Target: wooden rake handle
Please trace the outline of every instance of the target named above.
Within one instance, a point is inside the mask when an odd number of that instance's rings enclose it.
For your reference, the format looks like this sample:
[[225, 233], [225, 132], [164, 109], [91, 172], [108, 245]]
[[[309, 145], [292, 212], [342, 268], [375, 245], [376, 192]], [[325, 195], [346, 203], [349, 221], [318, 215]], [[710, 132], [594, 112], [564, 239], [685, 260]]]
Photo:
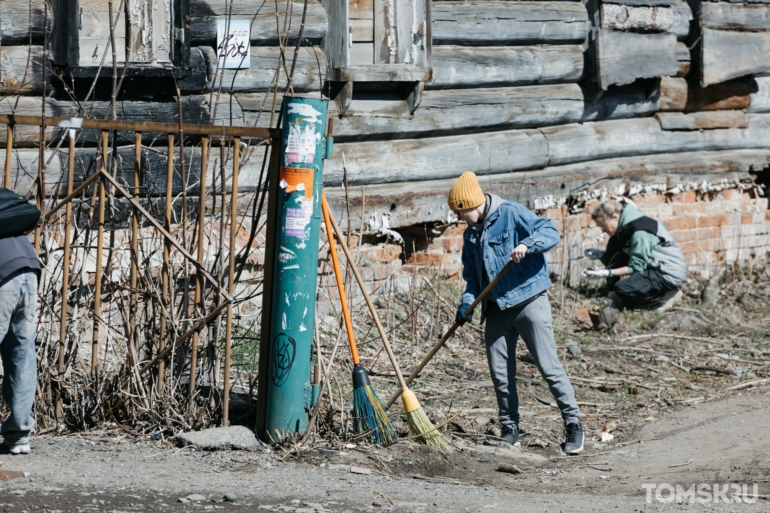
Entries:
[[[441, 348], [445, 343], [456, 331], [461, 324], [455, 322], [444, 336], [439, 340], [406, 380], [402, 388], [409, 385]], [[512, 266], [515, 263], [511, 260], [506, 264], [498, 274], [483, 290], [469, 307], [466, 313], [472, 313], [475, 308], [481, 301], [492, 289]], [[397, 400], [401, 393], [401, 389], [392, 396], [387, 404], [388, 408]]]
[[[354, 260], [350, 253], [347, 243], [329, 207], [324, 193], [322, 191], [322, 208], [325, 216], [331, 224], [332, 228], [338, 239], [352, 271], [360, 287], [362, 294], [371, 313], [390, 360], [402, 389], [406, 387], [406, 384], [389, 342], [387, 335], [380, 321], [370, 297], [366, 289], [365, 283], [358, 270]], [[328, 239], [333, 240], [333, 235], [328, 233]]]

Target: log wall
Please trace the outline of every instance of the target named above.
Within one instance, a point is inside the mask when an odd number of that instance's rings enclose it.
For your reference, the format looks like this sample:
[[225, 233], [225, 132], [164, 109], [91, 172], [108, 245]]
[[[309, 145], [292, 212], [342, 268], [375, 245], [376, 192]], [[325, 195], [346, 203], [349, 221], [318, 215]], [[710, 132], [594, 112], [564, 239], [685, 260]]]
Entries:
[[[488, 190], [538, 210], [561, 205], [568, 199], [603, 189], [665, 183], [671, 188], [704, 180], [737, 179], [765, 169], [770, 158], [770, 80], [770, 47], [765, 51], [770, 15], [765, 4], [668, 0], [633, 0], [608, 2], [467, 0], [432, 2], [432, 66], [416, 111], [403, 86], [381, 81], [376, 87], [354, 88], [350, 107], [340, 116], [336, 102], [329, 103], [336, 137], [335, 156], [327, 161], [324, 178], [334, 210], [344, 219], [341, 153], [345, 154], [354, 212], [364, 211], [364, 227], [371, 233], [384, 229], [454, 221], [446, 206], [446, 194], [454, 178], [465, 170], [475, 170]], [[117, 107], [118, 118], [178, 122], [180, 115], [185, 122], [267, 126], [273, 107], [279, 109], [300, 28], [303, 2], [245, 0], [233, 5], [232, 18], [250, 20], [250, 69], [218, 70], [216, 64], [216, 22], [227, 18], [231, 2], [219, 0], [191, 0], [192, 71], [178, 80], [182, 99], [170, 89], [148, 87], [147, 96], [122, 99]], [[0, 112], [38, 114], [44, 107], [48, 116], [109, 116], [110, 104], [103, 97], [84, 104], [58, 89], [42, 102], [43, 27], [42, 2], [33, 1], [32, 25], [18, 20], [30, 20], [27, 1], [1, 1]], [[312, 96], [331, 93], [326, 78], [327, 63], [337, 55], [326, 11], [320, 2], [310, 1], [292, 85], [293, 93]], [[16, 135], [15, 182], [20, 188], [32, 183], [28, 170], [37, 168], [36, 130], [19, 130]], [[240, 185], [245, 194], [258, 186], [261, 152], [243, 166]], [[56, 194], [65, 154], [61, 153], [49, 162], [48, 191]], [[278, 95], [274, 83], [281, 53], [278, 40], [290, 5], [285, 66], [277, 73]], [[163, 169], [149, 173], [148, 194], [163, 194]], [[83, 163], [91, 162], [96, 134], [82, 133]], [[199, 163], [200, 155], [193, 150], [185, 158], [193, 170]], [[49, 129], [47, 139], [55, 147], [61, 133]], [[131, 162], [129, 136], [122, 144], [126, 162]], [[148, 159], [150, 169], [162, 154], [161, 150]], [[153, 135], [154, 144], [162, 147], [164, 139]], [[5, 131], [0, 129], [0, 145], [4, 144]], [[214, 154], [209, 166], [218, 165]], [[387, 77], [387, 68], [376, 76]]]

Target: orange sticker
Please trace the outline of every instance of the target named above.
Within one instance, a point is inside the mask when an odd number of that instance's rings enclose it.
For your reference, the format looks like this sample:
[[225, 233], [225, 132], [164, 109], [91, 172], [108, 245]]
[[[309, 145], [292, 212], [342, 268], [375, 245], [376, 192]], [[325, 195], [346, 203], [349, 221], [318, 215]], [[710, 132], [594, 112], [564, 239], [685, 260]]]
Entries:
[[298, 188], [301, 183], [304, 188], [305, 198], [313, 198], [314, 170], [311, 168], [303, 168], [281, 167], [280, 173], [281, 187], [285, 188], [286, 192], [291, 193], [298, 189]]

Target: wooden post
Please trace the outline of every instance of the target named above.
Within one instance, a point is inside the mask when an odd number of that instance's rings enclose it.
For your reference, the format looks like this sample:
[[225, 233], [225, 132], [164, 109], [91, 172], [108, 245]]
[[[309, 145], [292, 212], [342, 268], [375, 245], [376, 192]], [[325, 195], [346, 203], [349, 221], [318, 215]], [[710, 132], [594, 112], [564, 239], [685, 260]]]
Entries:
[[[204, 233], [205, 229], [206, 195], [206, 187], [209, 137], [203, 137], [201, 141], [201, 166], [200, 177], [198, 227], [198, 236], [197, 259], [200, 264], [204, 258], [205, 240]], [[196, 330], [192, 337], [191, 348], [191, 359], [189, 389], [189, 397], [191, 401], [193, 398], [196, 386], [197, 372], [197, 355], [199, 339], [199, 331]], [[196, 308], [200, 308], [201, 316], [205, 310], [205, 305], [200, 303], [202, 300], [203, 278], [200, 272], [196, 272], [194, 303]]]
[[238, 182], [240, 151], [240, 138], [237, 137], [233, 139], [233, 170], [231, 186], [230, 225], [229, 252], [228, 285], [228, 292], [230, 296], [227, 309], [226, 322], [224, 377], [223, 420], [223, 426], [229, 426], [230, 365], [231, 363], [231, 345], [233, 314], [233, 296], [235, 288], [234, 280], [235, 272], [235, 262], [236, 250], [235, 246], [237, 229], [237, 206]]
[[[137, 344], [136, 329], [137, 322], [136, 319], [138, 307], [138, 296], [136, 292], [138, 271], [138, 243], [139, 213], [137, 209], [133, 207], [131, 222], [131, 237], [130, 241], [131, 251], [130, 283], [129, 316], [129, 327], [130, 333], [128, 334], [129, 346], [128, 350], [131, 373], [137, 364], [135, 357]], [[142, 149], [142, 132], [135, 132], [135, 151], [133, 185], [133, 196], [138, 197], [140, 193], [140, 180]]]
[[[94, 288], [95, 294], [94, 298], [91, 365], [91, 370], [92, 378], [96, 379], [98, 375], [99, 325], [101, 321], [101, 295], [103, 272], [102, 260], [103, 248], [106, 186], [107, 185], [103, 177], [98, 180], [99, 194], [97, 241], [96, 264], [96, 272]], [[106, 161], [108, 157], [109, 143], [109, 133], [106, 129], [101, 132], [102, 138], [102, 150], [101, 173], [106, 175], [107, 171]]]
[[11, 166], [12, 162], [13, 142], [13, 125], [7, 124], [7, 131], [6, 156], [5, 162], [4, 177], [3, 187], [10, 189], [11, 187]]
[[[165, 340], [167, 328], [167, 313], [169, 309], [169, 297], [170, 279], [169, 275], [171, 243], [168, 237], [164, 237], [164, 243], [162, 277], [162, 301], [161, 318], [159, 340], [159, 352], [162, 352], [165, 347]], [[168, 134], [168, 141], [167, 145], [168, 151], [165, 204], [165, 228], [170, 234], [171, 226], [171, 211], [173, 195], [174, 151], [174, 134]], [[160, 360], [158, 367], [158, 391], [162, 396], [164, 386], [165, 360]]]

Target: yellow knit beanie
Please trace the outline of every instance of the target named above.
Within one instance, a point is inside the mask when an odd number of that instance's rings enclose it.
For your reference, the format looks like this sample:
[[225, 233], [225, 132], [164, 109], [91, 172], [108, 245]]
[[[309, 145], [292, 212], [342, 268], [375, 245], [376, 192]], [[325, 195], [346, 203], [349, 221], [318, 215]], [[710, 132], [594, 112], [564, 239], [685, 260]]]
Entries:
[[467, 171], [460, 176], [451, 187], [448, 197], [448, 204], [451, 210], [457, 212], [462, 210], [471, 209], [483, 204], [486, 202], [486, 198], [479, 184], [475, 173]]

